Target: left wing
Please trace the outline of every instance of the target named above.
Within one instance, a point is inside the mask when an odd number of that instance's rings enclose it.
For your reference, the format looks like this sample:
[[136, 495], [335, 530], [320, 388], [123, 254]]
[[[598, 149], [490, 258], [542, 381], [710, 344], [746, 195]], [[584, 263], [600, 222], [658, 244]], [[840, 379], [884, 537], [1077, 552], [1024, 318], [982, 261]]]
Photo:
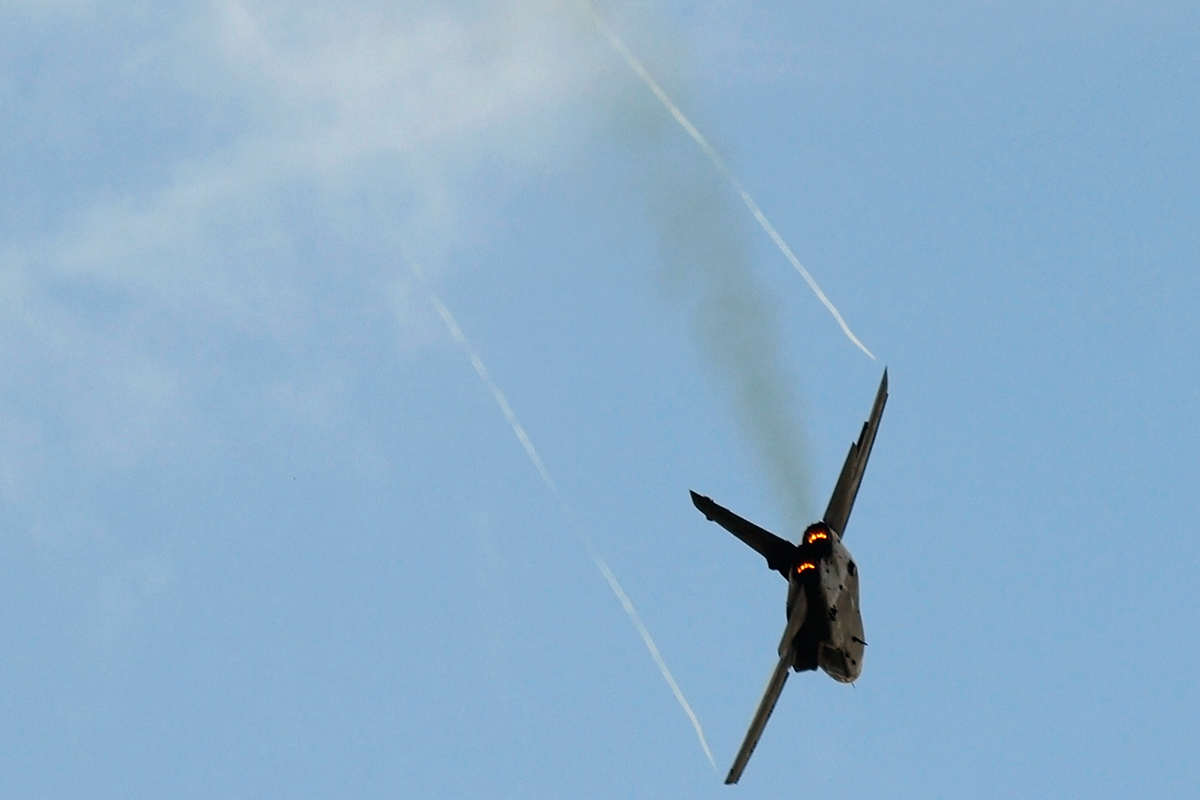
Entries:
[[796, 546], [789, 542], [744, 519], [706, 497], [691, 491], [691, 497], [694, 504], [710, 521], [716, 522], [765, 557], [770, 569], [780, 572], [784, 577], [788, 577], [788, 571], [795, 559]]

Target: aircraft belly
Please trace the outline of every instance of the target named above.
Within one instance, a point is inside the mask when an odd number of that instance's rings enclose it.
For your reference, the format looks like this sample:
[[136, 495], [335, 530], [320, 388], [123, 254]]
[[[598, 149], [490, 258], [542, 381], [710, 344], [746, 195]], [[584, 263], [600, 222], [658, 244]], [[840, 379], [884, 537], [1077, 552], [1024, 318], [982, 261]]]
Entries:
[[848, 550], [837, 540], [829, 557], [822, 563], [820, 588], [825, 604], [825, 613], [828, 619], [828, 635], [818, 648], [818, 663], [825, 672], [839, 682], [851, 682], [857, 679], [862, 669], [864, 638], [858, 599], [858, 582], [857, 569]]

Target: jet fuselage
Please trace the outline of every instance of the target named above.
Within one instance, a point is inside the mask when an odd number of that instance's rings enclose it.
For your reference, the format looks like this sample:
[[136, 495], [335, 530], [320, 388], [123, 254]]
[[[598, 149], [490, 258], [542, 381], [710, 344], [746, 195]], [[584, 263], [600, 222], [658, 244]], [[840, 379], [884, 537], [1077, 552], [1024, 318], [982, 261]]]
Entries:
[[[854, 682], [861, 672], [865, 645], [859, 604], [857, 567], [850, 553], [835, 532], [823, 523], [817, 523], [807, 529], [796, 551], [796, 561], [789, 573], [789, 589], [786, 610], [788, 619], [800, 624], [789, 642], [790, 624], [778, 651], [782, 657], [790, 644], [794, 657], [791, 667], [798, 672], [820, 668], [839, 682]], [[797, 609], [797, 603], [803, 603], [804, 609]]]

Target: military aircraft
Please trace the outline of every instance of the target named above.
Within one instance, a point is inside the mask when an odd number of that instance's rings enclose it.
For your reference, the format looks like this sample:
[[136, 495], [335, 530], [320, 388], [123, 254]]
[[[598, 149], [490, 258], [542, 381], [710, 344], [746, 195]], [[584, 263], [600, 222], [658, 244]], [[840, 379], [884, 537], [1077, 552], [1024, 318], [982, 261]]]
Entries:
[[861, 673], [865, 641], [859, 606], [857, 566], [841, 540], [865, 470], [888, 395], [888, 381], [886, 368], [871, 411], [857, 442], [852, 445], [822, 520], [807, 527], [798, 546], [769, 532], [699, 494], [690, 492], [694, 505], [711, 521], [715, 521], [766, 558], [768, 567], [788, 579], [787, 624], [778, 647], [779, 660], [753, 718], [744, 741], [724, 782], [732, 785], [738, 781], [762, 733], [786, 681], [790, 669], [800, 672], [820, 668], [840, 683], [854, 682]]

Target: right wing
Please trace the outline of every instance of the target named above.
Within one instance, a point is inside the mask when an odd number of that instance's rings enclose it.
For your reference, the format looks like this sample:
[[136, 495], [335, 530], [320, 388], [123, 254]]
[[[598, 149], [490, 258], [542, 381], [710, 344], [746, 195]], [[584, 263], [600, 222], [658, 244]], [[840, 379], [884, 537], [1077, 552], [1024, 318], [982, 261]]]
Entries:
[[786, 578], [795, 558], [796, 546], [789, 542], [744, 519], [706, 497], [691, 491], [691, 497], [694, 504], [710, 521], [716, 522], [765, 557], [771, 569], [779, 572]]
[[869, 457], [888, 395], [888, 378], [886, 368], [869, 418], [864, 424], [858, 441], [852, 445], [824, 516], [823, 521], [836, 532], [839, 537], [844, 537], [844, 533]]
[[789, 616], [787, 626], [783, 631], [783, 638], [779, 643], [779, 663], [775, 665], [775, 671], [771, 673], [771, 678], [750, 723], [750, 730], [746, 731], [746, 738], [725, 778], [725, 784], [737, 783], [763, 731], [779, 697], [796, 654], [796, 649], [793, 645], [808, 612], [808, 605], [802, 589]]
[[793, 649], [789, 646], [776, 666], [753, 718], [744, 741], [724, 782], [728, 785], [737, 783], [758, 742], [786, 681], [793, 658]]

